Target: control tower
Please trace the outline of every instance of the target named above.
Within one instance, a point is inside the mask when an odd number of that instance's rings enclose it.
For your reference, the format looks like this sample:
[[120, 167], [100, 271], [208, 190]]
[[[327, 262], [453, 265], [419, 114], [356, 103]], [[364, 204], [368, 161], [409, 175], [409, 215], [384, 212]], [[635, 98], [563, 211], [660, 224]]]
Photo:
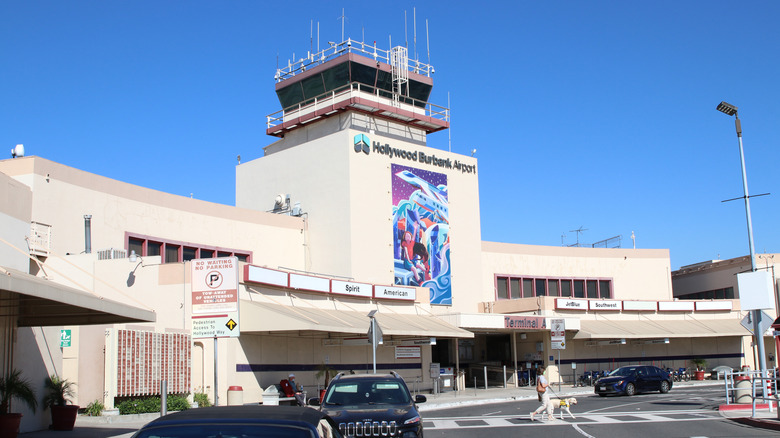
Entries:
[[286, 67], [277, 70], [275, 91], [283, 109], [268, 116], [266, 134], [280, 137], [309, 123], [347, 111], [351, 111], [403, 125], [429, 133], [449, 128], [449, 110], [428, 102], [433, 85], [431, 76], [434, 72], [433, 67], [417, 60], [409, 60], [407, 47], [396, 46], [389, 51], [349, 39], [345, 42], [330, 45], [327, 49], [290, 63]]
[[[471, 291], [479, 287], [479, 273], [451, 282], [451, 262], [479, 271], [481, 247], [480, 232], [459, 234], [456, 241], [449, 238], [450, 225], [479, 231], [479, 198], [476, 158], [428, 146], [428, 134], [449, 128], [450, 109], [431, 103], [433, 66], [408, 57], [407, 47], [397, 46], [386, 50], [349, 39], [278, 68], [274, 75], [275, 91], [282, 109], [267, 116], [266, 133], [277, 140], [263, 148], [263, 157], [238, 165], [236, 172], [236, 206], [301, 217], [301, 230], [306, 240], [304, 260], [291, 260], [284, 266], [269, 266], [368, 283], [416, 287], [433, 304], [452, 305], [453, 287]], [[263, 266], [262, 254], [256, 254], [255, 262]]]

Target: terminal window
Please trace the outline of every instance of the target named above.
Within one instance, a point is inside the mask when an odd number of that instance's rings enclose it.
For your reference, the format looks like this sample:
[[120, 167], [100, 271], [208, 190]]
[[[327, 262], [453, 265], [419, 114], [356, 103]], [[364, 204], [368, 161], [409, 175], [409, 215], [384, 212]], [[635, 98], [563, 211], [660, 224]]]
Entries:
[[128, 235], [127, 246], [128, 255], [132, 250], [138, 255], [142, 257], [149, 256], [162, 256], [162, 263], [173, 263], [199, 259], [219, 257], [231, 257], [235, 256], [239, 261], [246, 262], [251, 262], [252, 251], [245, 251], [211, 247], [197, 244], [168, 241], [161, 239], [135, 235]]
[[612, 279], [585, 279], [567, 278], [563, 279], [553, 278], [538, 278], [530, 277], [495, 275], [496, 288], [496, 300], [527, 298], [542, 296], [601, 299], [608, 299], [613, 297], [612, 284]]

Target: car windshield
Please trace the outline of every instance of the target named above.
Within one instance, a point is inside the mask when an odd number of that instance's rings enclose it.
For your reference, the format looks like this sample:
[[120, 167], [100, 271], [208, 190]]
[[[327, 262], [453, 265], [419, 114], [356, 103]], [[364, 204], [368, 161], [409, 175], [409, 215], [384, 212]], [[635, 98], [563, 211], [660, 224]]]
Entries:
[[229, 424], [208, 424], [199, 423], [195, 424], [173, 425], [154, 427], [139, 431], [133, 438], [331, 438], [335, 435], [321, 431], [316, 435], [312, 430], [304, 427], [288, 425]]
[[352, 381], [334, 382], [329, 389], [324, 400], [324, 405], [335, 405], [340, 406], [374, 404], [406, 404], [410, 403], [410, 397], [406, 389], [403, 384], [397, 381], [389, 380], [382, 380], [362, 381], [350, 380]]
[[612, 376], [628, 376], [633, 374], [637, 371], [638, 367], [634, 366], [629, 366], [631, 367], [622, 367], [618, 368], [610, 373], [609, 375]]

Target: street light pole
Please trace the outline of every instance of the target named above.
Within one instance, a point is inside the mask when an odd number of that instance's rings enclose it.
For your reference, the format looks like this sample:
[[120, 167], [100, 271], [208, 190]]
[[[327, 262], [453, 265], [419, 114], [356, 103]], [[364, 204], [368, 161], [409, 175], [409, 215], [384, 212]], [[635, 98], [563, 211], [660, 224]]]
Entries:
[[[751, 270], [753, 273], [757, 270], [756, 266], [751, 214], [745, 162], [744, 156], [741, 124], [738, 115], [737, 107], [722, 101], [716, 109], [730, 116], [735, 116], [735, 126], [738, 139], [742, 176], [744, 201], [745, 205], [750, 256]], [[766, 364], [763, 335], [760, 331], [762, 313], [760, 309], [752, 309], [753, 330], [759, 358], [759, 368], [763, 379], [766, 375]], [[762, 387], [766, 396], [766, 381], [762, 379]]]

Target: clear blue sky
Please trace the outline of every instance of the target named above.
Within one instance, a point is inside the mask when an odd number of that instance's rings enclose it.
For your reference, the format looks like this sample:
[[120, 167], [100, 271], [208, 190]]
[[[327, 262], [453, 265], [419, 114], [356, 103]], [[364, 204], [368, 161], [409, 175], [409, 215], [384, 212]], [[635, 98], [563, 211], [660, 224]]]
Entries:
[[556, 246], [577, 242], [576, 228], [585, 228], [578, 241], [586, 244], [622, 234], [624, 247], [631, 247], [631, 231], [635, 231], [637, 248], [670, 248], [672, 268], [711, 259], [736, 257], [748, 254], [744, 203], [720, 201], [742, 195], [740, 164], [733, 119], [714, 110], [721, 99], [740, 107], [750, 194], [773, 193], [751, 200], [756, 252], [780, 252], [778, 168], [780, 161], [780, 1], [572, 1], [440, 2], [292, 1], [1, 1], [0, 10], [0, 142], [8, 157], [14, 144], [23, 143], [28, 155], [35, 155], [104, 176], [168, 192], [233, 205], [237, 154], [244, 162], [261, 156], [263, 147], [275, 139], [265, 135], [265, 116], [281, 108], [273, 92], [275, 67], [317, 45], [317, 22], [321, 45], [342, 39], [340, 15], [345, 8], [345, 36], [374, 42], [386, 49], [406, 41], [414, 54], [413, 7], [417, 17], [417, 54], [428, 62], [424, 21], [429, 20], [430, 62], [436, 69], [432, 102], [452, 107], [452, 129], [430, 136], [428, 145], [465, 154], [478, 149], [483, 240]]

